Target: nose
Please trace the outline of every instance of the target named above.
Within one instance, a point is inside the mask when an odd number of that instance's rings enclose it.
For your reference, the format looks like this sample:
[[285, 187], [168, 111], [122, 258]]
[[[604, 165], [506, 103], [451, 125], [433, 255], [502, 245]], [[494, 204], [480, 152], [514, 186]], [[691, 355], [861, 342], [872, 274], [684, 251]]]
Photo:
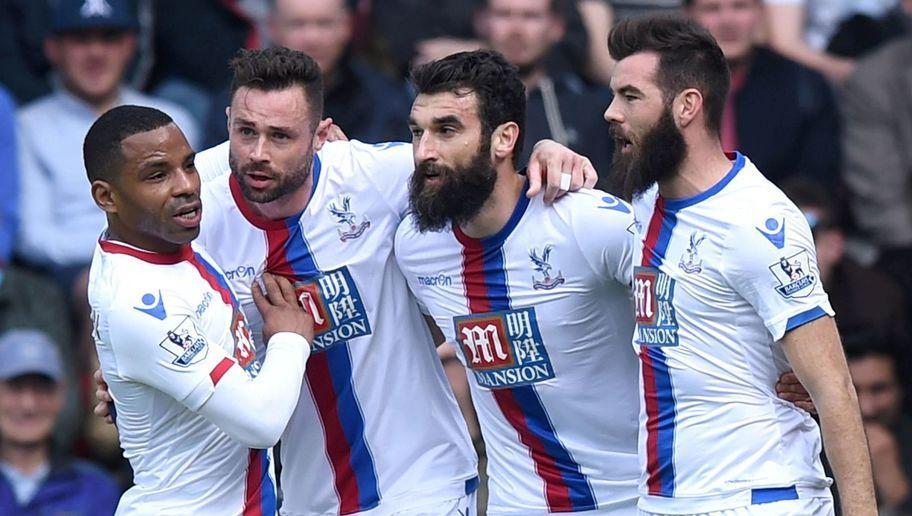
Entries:
[[198, 194], [200, 183], [199, 176], [195, 170], [186, 170], [182, 168], [177, 173], [173, 175], [175, 178], [172, 188], [172, 195], [175, 197], [179, 197]]
[[624, 122], [623, 116], [618, 106], [617, 97], [614, 97], [609, 105], [604, 112], [603, 117], [608, 123], [612, 123], [612, 122], [620, 124]]
[[414, 150], [415, 158], [417, 163], [422, 163], [430, 161], [435, 161], [439, 158], [436, 145], [428, 133], [429, 132], [424, 132], [418, 141], [414, 143]]
[[265, 161], [269, 161], [268, 157], [267, 140], [266, 135], [261, 134], [258, 138], [256, 142], [252, 147], [250, 157], [251, 161], [261, 162]]

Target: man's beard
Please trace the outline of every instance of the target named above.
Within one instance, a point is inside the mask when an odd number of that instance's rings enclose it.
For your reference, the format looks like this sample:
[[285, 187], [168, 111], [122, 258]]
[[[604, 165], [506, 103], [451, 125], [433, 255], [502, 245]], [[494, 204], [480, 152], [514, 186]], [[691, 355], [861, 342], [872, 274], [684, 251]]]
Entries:
[[[417, 165], [410, 181], [410, 206], [415, 215], [416, 225], [420, 232], [439, 231], [450, 225], [457, 226], [468, 222], [478, 214], [493, 191], [498, 176], [490, 158], [490, 142], [482, 145], [469, 164], [463, 167], [452, 168], [425, 162]], [[429, 172], [439, 173], [439, 185], [428, 186], [425, 174]]]
[[[269, 203], [294, 192], [304, 185], [309, 178], [313, 159], [313, 152], [308, 149], [304, 162], [297, 168], [289, 172], [279, 171], [272, 167], [256, 163], [251, 163], [241, 167], [234, 155], [229, 153], [229, 163], [231, 172], [237, 180], [244, 198], [251, 202], [262, 204]], [[273, 179], [275, 183], [272, 187], [264, 190], [255, 190], [248, 185], [243, 178], [250, 172], [259, 172]]]
[[628, 201], [644, 192], [657, 182], [673, 178], [677, 173], [687, 151], [687, 146], [683, 136], [672, 118], [670, 109], [666, 109], [658, 121], [638, 142], [634, 142], [634, 149], [626, 154], [621, 151], [622, 147], [623, 134], [617, 125], [611, 124], [610, 131], [615, 143], [615, 149], [610, 174], [616, 190], [622, 192], [622, 196]]

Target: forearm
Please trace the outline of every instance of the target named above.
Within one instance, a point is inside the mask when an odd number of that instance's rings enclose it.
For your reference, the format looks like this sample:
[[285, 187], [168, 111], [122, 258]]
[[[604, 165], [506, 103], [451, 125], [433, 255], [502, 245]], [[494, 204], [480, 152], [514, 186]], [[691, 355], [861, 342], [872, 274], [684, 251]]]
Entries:
[[198, 411], [234, 439], [250, 448], [267, 448], [274, 445], [280, 438], [297, 404], [310, 347], [302, 336], [291, 333], [280, 333], [273, 336], [268, 343], [266, 357], [257, 378], [250, 379], [240, 367], [232, 366], [217, 382], [215, 392]]
[[844, 515], [849, 516], [876, 514], [876, 509], [870, 459], [855, 391], [850, 379], [847, 374], [842, 381], [820, 392], [811, 392], [820, 417], [820, 423], [825, 450], [835, 478]]

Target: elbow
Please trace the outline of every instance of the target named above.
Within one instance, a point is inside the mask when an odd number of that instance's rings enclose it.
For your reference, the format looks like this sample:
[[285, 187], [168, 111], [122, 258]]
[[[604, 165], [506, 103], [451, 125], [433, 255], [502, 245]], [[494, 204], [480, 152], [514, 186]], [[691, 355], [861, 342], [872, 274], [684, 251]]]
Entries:
[[243, 435], [236, 436], [232, 436], [243, 445], [248, 448], [261, 449], [266, 449], [275, 446], [281, 437], [284, 431], [284, 427], [278, 420], [268, 420], [273, 418], [266, 418], [257, 420], [255, 425], [252, 425], [243, 431]]

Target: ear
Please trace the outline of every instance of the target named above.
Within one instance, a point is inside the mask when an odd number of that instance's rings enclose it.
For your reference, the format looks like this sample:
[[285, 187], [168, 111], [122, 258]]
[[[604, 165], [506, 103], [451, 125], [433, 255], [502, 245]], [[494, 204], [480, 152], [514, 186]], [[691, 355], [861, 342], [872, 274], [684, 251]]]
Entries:
[[703, 111], [703, 98], [701, 92], [694, 88], [688, 88], [678, 94], [673, 102], [672, 111], [672, 115], [677, 124], [680, 128], [684, 128], [690, 125], [693, 121], [698, 119], [705, 115]]
[[230, 133], [230, 125], [231, 127], [230, 115], [231, 109], [228, 105], [225, 109], [226, 122], [226, 126], [228, 133], [229, 135]]
[[98, 207], [109, 214], [117, 213], [117, 209], [114, 189], [109, 182], [102, 180], [94, 180], [91, 185], [91, 191], [93, 199]]
[[331, 118], [325, 118], [317, 126], [313, 139], [313, 148], [314, 152], [320, 150], [325, 143], [328, 137], [330, 128], [333, 122]]
[[515, 122], [507, 122], [497, 127], [493, 132], [491, 138], [491, 152], [496, 161], [512, 158], [517, 144], [520, 132], [519, 127]]

